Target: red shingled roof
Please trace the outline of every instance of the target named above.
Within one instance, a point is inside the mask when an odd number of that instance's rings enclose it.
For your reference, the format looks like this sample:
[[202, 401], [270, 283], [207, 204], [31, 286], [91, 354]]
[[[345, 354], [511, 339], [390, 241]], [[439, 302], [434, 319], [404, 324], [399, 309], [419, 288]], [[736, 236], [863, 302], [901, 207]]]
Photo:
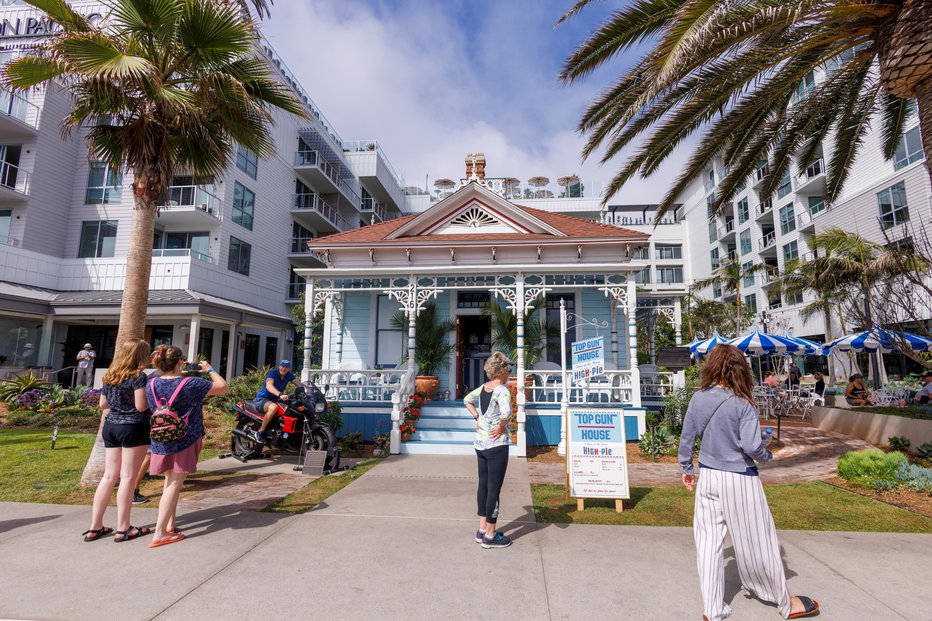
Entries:
[[[554, 240], [606, 238], [627, 239], [647, 239], [648, 234], [616, 226], [599, 223], [572, 216], [542, 210], [519, 205], [515, 206], [565, 234], [567, 238], [546, 234], [500, 233], [483, 234], [481, 240], [499, 240], [550, 239]], [[470, 234], [441, 234], [437, 235], [405, 236], [390, 240], [384, 238], [420, 214], [415, 214], [333, 235], [317, 238], [311, 242], [311, 246], [351, 245], [384, 241], [395, 244], [411, 243], [412, 240], [423, 241], [463, 241], [476, 240], [479, 236]]]

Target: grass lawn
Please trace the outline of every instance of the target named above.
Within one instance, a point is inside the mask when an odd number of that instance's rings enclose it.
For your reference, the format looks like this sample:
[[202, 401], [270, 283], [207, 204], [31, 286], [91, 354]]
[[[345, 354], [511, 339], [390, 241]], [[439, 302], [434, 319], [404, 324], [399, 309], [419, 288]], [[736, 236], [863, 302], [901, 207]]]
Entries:
[[342, 489], [366, 473], [381, 460], [374, 458], [361, 462], [351, 470], [336, 474], [321, 477], [277, 502], [264, 510], [268, 512], [295, 513], [303, 513], [312, 509], [328, 497]]
[[[932, 533], [932, 519], [819, 482], [765, 487], [776, 524], [778, 529]], [[613, 500], [586, 499], [586, 510], [577, 512], [575, 499], [565, 497], [565, 489], [562, 485], [546, 484], [532, 484], [532, 494], [536, 519], [540, 522], [664, 526], [692, 526], [694, 494], [681, 487], [632, 487], [630, 500], [625, 500], [624, 513], [615, 513]]]
[[51, 450], [51, 432], [47, 429], [5, 429], [0, 429], [0, 501], [75, 504], [91, 503], [94, 490], [78, 490], [77, 485], [95, 439], [95, 434], [66, 431], [59, 431], [55, 450]]

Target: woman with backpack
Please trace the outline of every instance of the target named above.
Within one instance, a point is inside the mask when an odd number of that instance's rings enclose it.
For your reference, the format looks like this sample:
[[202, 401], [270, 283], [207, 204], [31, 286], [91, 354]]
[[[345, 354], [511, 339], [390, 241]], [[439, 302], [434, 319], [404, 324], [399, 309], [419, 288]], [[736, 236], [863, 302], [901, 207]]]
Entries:
[[157, 547], [181, 541], [186, 537], [175, 529], [175, 522], [177, 504], [182, 485], [187, 475], [196, 471], [204, 430], [202, 407], [205, 396], [226, 394], [228, 387], [226, 381], [207, 361], [197, 362], [200, 373], [208, 374], [210, 381], [197, 376], [183, 376], [186, 360], [181, 350], [176, 346], [160, 345], [152, 355], [152, 364], [161, 374], [151, 379], [146, 391], [149, 406], [153, 413], [152, 418], [150, 475], [165, 474], [165, 480], [155, 529], [150, 547]]
[[103, 526], [103, 517], [115, 487], [119, 481], [117, 496], [117, 528], [114, 542], [124, 542], [150, 533], [149, 529], [132, 526], [130, 522], [135, 476], [145, 456], [150, 442], [149, 415], [145, 390], [147, 377], [143, 371], [148, 366], [150, 347], [145, 340], [130, 340], [121, 344], [111, 365], [104, 376], [99, 404], [102, 412], [102, 427], [101, 434], [105, 448], [105, 472], [96, 490], [92, 507], [91, 528], [83, 533], [85, 542], [94, 541], [113, 532], [111, 528]]
[[[694, 532], [705, 621], [721, 621], [733, 612], [725, 601], [725, 566], [724, 543], [726, 532], [731, 535], [742, 591], [763, 601], [776, 604], [778, 612], [787, 620], [818, 614], [819, 602], [805, 596], [791, 596], [787, 588], [785, 572], [775, 526], [755, 463], [772, 461], [772, 454], [765, 447], [752, 394], [753, 380], [744, 354], [734, 346], [719, 344], [707, 357], [701, 371], [700, 388], [691, 399], [685, 415], [679, 448], [679, 462], [682, 468], [682, 482], [691, 492], [695, 486]], [[700, 475], [694, 474], [693, 451], [697, 436], [702, 439], [699, 457]]]

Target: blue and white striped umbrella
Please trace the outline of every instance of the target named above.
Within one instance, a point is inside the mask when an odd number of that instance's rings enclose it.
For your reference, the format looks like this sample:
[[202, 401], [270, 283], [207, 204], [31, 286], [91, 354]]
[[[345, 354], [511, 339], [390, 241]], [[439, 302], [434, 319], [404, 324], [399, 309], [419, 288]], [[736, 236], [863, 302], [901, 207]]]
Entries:
[[822, 344], [800, 337], [795, 337], [785, 332], [784, 338], [791, 340], [798, 343], [804, 348], [796, 353], [808, 355], [826, 355], [823, 351]]
[[727, 344], [733, 345], [747, 355], [760, 355], [786, 353], [795, 353], [804, 350], [804, 346], [800, 343], [794, 341], [785, 337], [760, 332], [757, 328], [749, 334], [727, 341]]
[[698, 358], [704, 356], [713, 348], [717, 345], [722, 343], [726, 343], [727, 339], [723, 338], [715, 331], [712, 337], [702, 340], [697, 340], [689, 345], [691, 355]]
[[886, 353], [896, 350], [895, 344], [904, 344], [914, 351], [920, 352], [932, 351], [932, 340], [915, 334], [875, 328], [874, 329], [841, 337], [824, 345], [823, 349], [827, 352], [835, 350], [842, 351], [853, 351], [857, 352], [864, 351], [871, 353], [877, 352]]

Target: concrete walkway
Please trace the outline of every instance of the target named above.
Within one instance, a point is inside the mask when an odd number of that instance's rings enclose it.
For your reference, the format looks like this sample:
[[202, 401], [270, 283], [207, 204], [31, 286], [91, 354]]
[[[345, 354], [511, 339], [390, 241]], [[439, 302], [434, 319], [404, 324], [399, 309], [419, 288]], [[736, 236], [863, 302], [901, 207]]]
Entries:
[[[254, 512], [231, 500], [228, 504], [179, 514], [179, 525], [190, 537], [183, 542], [150, 551], [144, 538], [116, 547], [110, 539], [85, 544], [78, 535], [87, 528], [88, 507], [0, 503], [0, 619], [109, 619], [268, 619], [285, 617], [323, 619], [479, 619], [534, 620], [616, 618], [662, 620], [701, 619], [701, 609], [691, 529], [537, 524], [533, 519], [526, 461], [512, 459], [503, 495], [501, 526], [516, 542], [506, 550], [484, 550], [474, 542], [474, 460], [467, 457], [392, 456], [309, 514], [290, 516]], [[927, 565], [932, 555], [932, 535], [837, 533], [786, 531], [780, 534], [791, 591], [811, 595], [823, 604], [822, 620], [929, 620]], [[741, 596], [731, 549], [727, 548], [727, 598], [735, 611], [732, 619], [779, 619], [773, 607]], [[156, 511], [149, 509], [133, 512], [135, 524], [151, 525]], [[113, 525], [112, 509], [105, 522]]]

